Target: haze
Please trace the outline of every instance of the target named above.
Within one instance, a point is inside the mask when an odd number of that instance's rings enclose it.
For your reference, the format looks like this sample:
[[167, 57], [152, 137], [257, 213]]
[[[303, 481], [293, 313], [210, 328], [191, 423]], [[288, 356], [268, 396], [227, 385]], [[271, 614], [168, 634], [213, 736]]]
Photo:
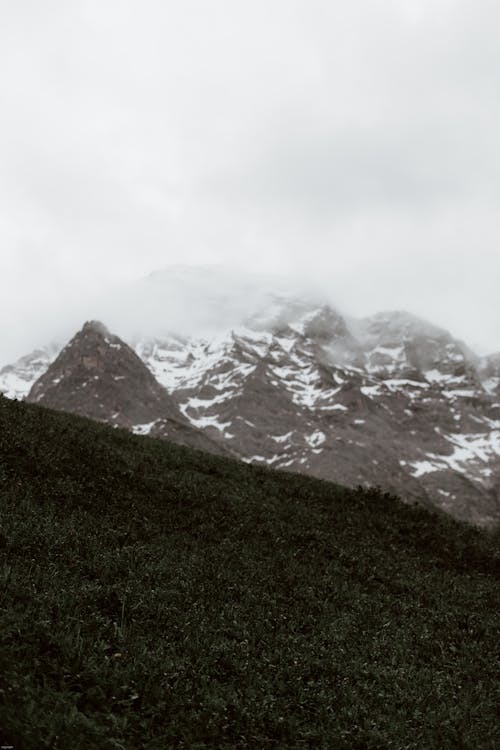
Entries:
[[0, 254], [1, 364], [46, 341], [58, 329], [93, 314], [93, 304], [110, 286], [119, 287], [172, 264], [229, 264], [241, 273], [265, 273], [324, 287], [341, 312], [357, 316], [391, 308], [407, 309], [451, 330], [479, 353], [500, 350], [499, 254], [500, 132], [500, 49], [498, 43], [500, 6], [492, 0], [289, 0], [133, 1], [19, 0], [2, 6], [0, 29]]

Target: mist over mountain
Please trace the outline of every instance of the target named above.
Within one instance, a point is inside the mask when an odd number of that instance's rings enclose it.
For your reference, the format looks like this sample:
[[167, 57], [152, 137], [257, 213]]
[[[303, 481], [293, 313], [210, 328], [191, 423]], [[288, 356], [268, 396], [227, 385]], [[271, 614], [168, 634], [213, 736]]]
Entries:
[[[300, 307], [326, 305], [341, 310], [352, 332], [360, 337], [358, 319], [376, 314], [388, 305], [386, 299], [378, 309], [365, 291], [366, 277], [364, 269], [360, 268], [358, 282], [344, 287], [335, 276], [322, 274], [320, 268], [298, 275], [285, 265], [280, 273], [248, 272], [240, 265], [221, 264], [185, 265], [170, 265], [133, 281], [120, 281], [119, 277], [111, 284], [97, 283], [92, 291], [69, 287], [60, 300], [60, 290], [54, 289], [54, 301], [50, 309], [37, 303], [37, 313], [25, 320], [6, 310], [11, 322], [0, 343], [0, 369], [53, 340], [59, 344], [69, 339], [85, 320], [103, 320], [113, 332], [128, 341], [137, 336], [162, 335], [171, 332], [188, 336], [209, 336], [228, 331], [251, 318], [256, 326], [261, 315], [264, 328], [272, 314], [273, 304], [285, 300]], [[474, 321], [478, 311], [472, 308], [467, 317], [467, 303], [465, 299], [455, 317], [452, 309], [440, 318], [441, 328], [449, 328], [456, 337], [463, 339], [466, 331], [480, 330]], [[489, 344], [479, 335], [466, 341], [480, 341], [480, 347], [472, 346], [482, 356], [500, 349], [500, 338], [488, 337]], [[424, 326], [422, 319], [430, 316], [424, 303], [427, 294], [422, 286], [421, 304], [413, 312], [419, 326]], [[447, 318], [456, 325], [446, 325]], [[408, 309], [403, 306], [394, 309]]]
[[263, 326], [267, 324], [280, 300], [289, 300], [291, 304], [307, 305], [331, 302], [327, 293], [321, 286], [286, 274], [282, 276], [260, 273], [246, 273], [236, 267], [217, 265], [190, 266], [176, 265], [154, 272], [143, 278], [119, 288], [97, 304], [97, 316], [107, 321], [109, 326], [125, 338], [143, 335], [161, 335], [169, 333], [193, 336], [208, 336], [226, 332], [252, 318], [258, 320], [259, 315], [264, 315]]
[[195, 748], [282, 748], [488, 750], [500, 748], [495, 650], [494, 548], [500, 539], [500, 80], [500, 3], [493, 0], [216, 0], [99, 2], [92, 0], [2, 2], [0, 30], [0, 322], [0, 748], [68, 750]]
[[[128, 293], [106, 300], [108, 330], [99, 323], [87, 323], [69, 343], [38, 350], [0, 371], [0, 388], [6, 395], [80, 414], [143, 434], [165, 438], [214, 452], [228, 453], [247, 462], [305, 473], [350, 485], [380, 485], [410, 500], [432, 504], [463, 519], [487, 526], [500, 518], [500, 356], [480, 357], [445, 330], [404, 311], [387, 311], [363, 318], [345, 317], [316, 290], [300, 291], [286, 282], [277, 287], [258, 276], [246, 278], [215, 268], [179, 269], [154, 274], [129, 288]], [[224, 292], [220, 293], [221, 275], [225, 278]]]
[[151, 433], [154, 427], [154, 435], [211, 452], [222, 454], [226, 453], [223, 447], [215, 444], [201, 432], [192, 428], [189, 422], [180, 412], [176, 404], [133, 350], [119, 338], [111, 334], [101, 322], [89, 320], [63, 349], [46, 370], [33, 384], [27, 396], [27, 400], [37, 404], [87, 417], [141, 433]]

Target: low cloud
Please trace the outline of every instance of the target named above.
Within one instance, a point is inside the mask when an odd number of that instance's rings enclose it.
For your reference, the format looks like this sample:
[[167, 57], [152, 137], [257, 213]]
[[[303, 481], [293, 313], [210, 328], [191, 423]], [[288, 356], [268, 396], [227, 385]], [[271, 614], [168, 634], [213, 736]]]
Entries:
[[108, 285], [126, 283], [173, 263], [230, 263], [244, 270], [299, 276], [326, 287], [341, 309], [364, 315], [381, 308], [402, 307], [435, 320], [483, 351], [500, 349], [500, 313], [496, 288], [500, 279], [499, 226], [500, 159], [497, 144], [500, 121], [500, 52], [497, 35], [500, 7], [491, 0], [393, 0], [307, 0], [205, 1], [51, 0], [43, 4], [21, 0], [3, 10], [0, 34], [0, 84], [4, 106], [0, 126], [0, 244], [1, 248], [0, 315], [10, 322], [0, 340], [0, 361], [22, 353], [30, 343], [43, 343], [57, 319], [76, 320]]

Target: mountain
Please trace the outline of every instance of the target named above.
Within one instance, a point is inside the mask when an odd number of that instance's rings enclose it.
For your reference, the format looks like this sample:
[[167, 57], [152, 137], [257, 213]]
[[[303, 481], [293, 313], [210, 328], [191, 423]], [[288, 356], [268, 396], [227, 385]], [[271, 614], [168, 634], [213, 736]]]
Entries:
[[402, 312], [386, 313], [347, 324], [339, 313], [326, 306], [305, 311], [282, 300], [267, 320], [249, 321], [247, 326], [208, 342], [176, 337], [135, 340], [136, 351], [177, 402], [182, 413], [196, 426], [230, 447], [243, 460], [306, 473], [347, 484], [377, 484], [410, 498], [431, 503], [461, 518], [481, 524], [493, 523], [500, 518], [500, 404], [484, 383], [477, 358], [446, 332]]
[[44, 373], [33, 384], [25, 400], [44, 406], [76, 414], [142, 433], [146, 432], [197, 448], [222, 454], [226, 452], [222, 446], [218, 446], [200, 431], [193, 428], [180, 412], [171, 398], [132, 349], [119, 338], [111, 334], [99, 321], [88, 321], [83, 327], [62, 350]]
[[[273, 294], [268, 290], [238, 303], [234, 295], [244, 295], [245, 287], [237, 284], [227, 292], [223, 304], [232, 327], [215, 331], [213, 319], [204, 335], [174, 332], [130, 336], [128, 349], [103, 344], [111, 363], [120, 352], [133, 357], [138, 376], [130, 381], [124, 369], [110, 371], [101, 384], [102, 372], [80, 365], [76, 390], [70, 370], [54, 362], [48, 375], [35, 384], [29, 398], [36, 401], [39, 392], [45, 395], [40, 403], [90, 416], [139, 432], [187, 442], [206, 440], [210, 450], [223, 450], [245, 461], [303, 473], [351, 485], [379, 485], [408, 498], [437, 506], [458, 518], [485, 526], [500, 521], [500, 355], [481, 359], [446, 331], [402, 311], [383, 312], [363, 319], [346, 319], [329, 304], [290, 293]], [[216, 315], [215, 281], [208, 275], [209, 294], [200, 290], [199, 318], [205, 309]], [[162, 275], [147, 280], [156, 311], [164, 279]], [[191, 295], [203, 288], [203, 274], [195, 274], [186, 287]], [[88, 362], [92, 361], [96, 340], [89, 339]], [[146, 379], [146, 368], [155, 381]], [[177, 280], [182, 293], [181, 275]]]
[[0, 397], [0, 634], [0, 744], [25, 749], [167, 748], [342, 748], [489, 748], [499, 747], [498, 705], [499, 701], [498, 667], [493, 656], [498, 647], [498, 547], [493, 536], [375, 490], [349, 489], [298, 474], [287, 474], [132, 434], [87, 419]]
[[0, 392], [4, 393], [7, 397], [21, 400], [25, 398], [29, 392], [33, 384], [40, 376], [44, 374], [50, 365], [57, 356], [61, 348], [60, 345], [54, 342], [48, 346], [36, 350], [22, 357], [12, 364], [7, 365], [0, 369]]

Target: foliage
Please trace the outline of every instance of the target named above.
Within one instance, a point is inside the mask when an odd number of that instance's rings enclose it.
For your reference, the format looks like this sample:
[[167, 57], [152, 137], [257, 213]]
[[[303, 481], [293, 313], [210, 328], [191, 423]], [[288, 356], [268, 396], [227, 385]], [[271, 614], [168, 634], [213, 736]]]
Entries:
[[500, 698], [494, 654], [498, 645], [498, 556], [495, 538], [419, 507], [410, 507], [377, 489], [350, 490], [311, 478], [252, 467], [160, 441], [135, 436], [87, 420], [0, 398], [0, 741], [19, 750], [101, 748], [109, 749], [222, 748], [407, 748], [498, 748], [500, 736], [495, 720]]

